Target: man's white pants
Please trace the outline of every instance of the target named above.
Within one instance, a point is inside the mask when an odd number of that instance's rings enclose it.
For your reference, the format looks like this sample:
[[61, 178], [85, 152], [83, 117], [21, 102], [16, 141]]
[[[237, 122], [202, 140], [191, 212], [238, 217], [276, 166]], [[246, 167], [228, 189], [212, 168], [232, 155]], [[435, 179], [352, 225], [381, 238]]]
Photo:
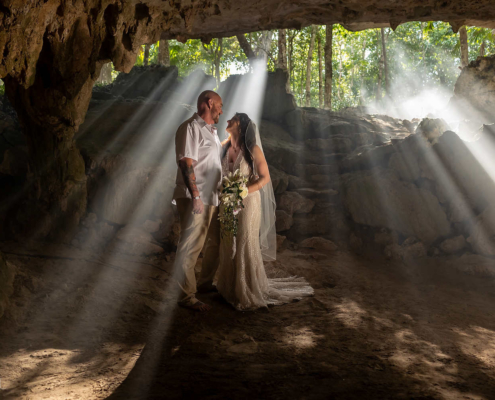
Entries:
[[199, 280], [199, 285], [211, 283], [218, 267], [219, 257], [219, 251], [220, 231], [218, 217], [218, 207], [214, 206], [204, 205], [204, 210], [202, 214], [192, 214], [192, 200], [187, 198], [176, 199], [177, 207], [180, 219], [180, 235], [176, 255], [174, 269], [176, 273], [176, 278], [181, 290], [179, 297], [179, 303], [186, 305], [193, 305], [198, 301], [195, 296], [197, 289], [197, 285], [195, 273], [195, 266], [201, 250], [203, 249], [203, 258], [201, 272]]

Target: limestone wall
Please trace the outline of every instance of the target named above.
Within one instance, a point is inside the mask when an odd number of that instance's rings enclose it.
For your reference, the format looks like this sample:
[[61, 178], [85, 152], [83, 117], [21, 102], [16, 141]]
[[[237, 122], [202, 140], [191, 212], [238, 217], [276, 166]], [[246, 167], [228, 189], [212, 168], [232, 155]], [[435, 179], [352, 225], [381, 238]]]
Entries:
[[[494, 255], [495, 219], [492, 203], [495, 193], [495, 186], [490, 174], [478, 157], [480, 151], [490, 147], [494, 130], [491, 126], [484, 126], [474, 143], [465, 142], [441, 120], [428, 119], [418, 122], [395, 119], [387, 116], [363, 114], [361, 110], [348, 110], [344, 113], [296, 107], [292, 97], [285, 93], [285, 82], [281, 72], [269, 74], [260, 130], [277, 198], [277, 232], [295, 244], [319, 236], [360, 253], [370, 248], [383, 252], [387, 257], [407, 259], [424, 256], [477, 255], [481, 263], [490, 263]], [[72, 244], [82, 247], [118, 246], [121, 250], [135, 254], [150, 254], [173, 248], [178, 234], [175, 211], [170, 202], [176, 169], [173, 152], [176, 127], [194, 112], [195, 94], [177, 94], [178, 88], [189, 87], [187, 79], [179, 84], [172, 70], [156, 68], [139, 71], [109, 87], [95, 90], [86, 119], [76, 139], [85, 162], [88, 185], [88, 211]], [[156, 83], [146, 86], [152, 94], [145, 99], [141, 81], [139, 90], [126, 86], [145, 73]], [[237, 76], [226, 81], [220, 89], [225, 105], [230, 101]], [[209, 76], [190, 77], [196, 93], [212, 84]], [[160, 90], [156, 92], [157, 82], [166, 82]]]

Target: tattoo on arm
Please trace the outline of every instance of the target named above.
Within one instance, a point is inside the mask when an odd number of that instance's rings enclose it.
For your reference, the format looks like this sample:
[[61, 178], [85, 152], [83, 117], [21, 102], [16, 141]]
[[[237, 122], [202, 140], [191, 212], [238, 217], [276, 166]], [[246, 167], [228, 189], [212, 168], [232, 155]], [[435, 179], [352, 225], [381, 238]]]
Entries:
[[192, 196], [192, 197], [196, 197], [199, 196], [199, 191], [196, 184], [196, 179], [193, 166], [189, 164], [188, 166], [186, 162], [182, 162], [180, 163], [180, 167], [184, 180], [185, 184]]

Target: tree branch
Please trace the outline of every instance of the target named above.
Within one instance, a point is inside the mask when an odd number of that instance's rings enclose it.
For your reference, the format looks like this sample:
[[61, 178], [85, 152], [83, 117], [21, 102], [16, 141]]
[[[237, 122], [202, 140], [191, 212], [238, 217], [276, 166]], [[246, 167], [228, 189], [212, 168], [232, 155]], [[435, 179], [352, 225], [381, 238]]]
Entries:
[[247, 40], [244, 34], [238, 34], [236, 36], [240, 46], [244, 52], [248, 59], [251, 65], [256, 58], [251, 46]]

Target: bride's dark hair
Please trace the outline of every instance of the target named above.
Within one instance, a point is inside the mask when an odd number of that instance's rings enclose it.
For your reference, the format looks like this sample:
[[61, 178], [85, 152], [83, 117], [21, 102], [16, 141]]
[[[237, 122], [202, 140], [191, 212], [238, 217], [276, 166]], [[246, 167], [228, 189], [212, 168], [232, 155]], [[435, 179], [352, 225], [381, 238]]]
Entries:
[[[251, 152], [247, 147], [246, 142], [246, 137], [247, 129], [251, 120], [246, 113], [236, 113], [235, 116], [239, 118], [240, 124], [239, 123], [240, 135], [239, 140], [241, 149], [243, 150], [244, 157], [250, 168], [252, 174], [254, 170], [253, 165], [253, 158]], [[231, 145], [230, 137], [225, 141], [226, 143], [222, 157], [222, 160], [226, 155]]]

